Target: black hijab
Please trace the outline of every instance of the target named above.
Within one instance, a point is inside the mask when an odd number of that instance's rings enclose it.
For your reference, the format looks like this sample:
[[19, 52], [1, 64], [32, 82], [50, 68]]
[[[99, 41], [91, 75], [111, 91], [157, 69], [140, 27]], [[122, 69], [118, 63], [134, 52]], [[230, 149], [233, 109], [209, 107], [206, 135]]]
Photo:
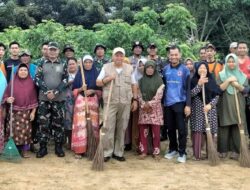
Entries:
[[[206, 104], [210, 103], [216, 96], [221, 95], [222, 92], [220, 88], [217, 84], [215, 80], [209, 71], [208, 64], [205, 62], [200, 62], [193, 77], [191, 81], [191, 90], [196, 87], [200, 78], [200, 74], [199, 76], [198, 71], [201, 65], [205, 65], [206, 69], [207, 69], [207, 73], [206, 77], [208, 78], [208, 83], [205, 83], [205, 90]], [[202, 90], [198, 95], [203, 102], [202, 94]]]

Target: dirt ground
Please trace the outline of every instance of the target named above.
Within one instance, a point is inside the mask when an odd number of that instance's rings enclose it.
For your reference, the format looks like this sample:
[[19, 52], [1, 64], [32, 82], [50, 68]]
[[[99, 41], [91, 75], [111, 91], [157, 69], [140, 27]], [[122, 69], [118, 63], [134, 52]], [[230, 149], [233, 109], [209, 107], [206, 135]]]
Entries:
[[[105, 165], [105, 171], [101, 172], [95, 172], [90, 169], [92, 163], [85, 158], [79, 160], [75, 159], [73, 153], [66, 151], [66, 157], [62, 158], [57, 158], [54, 154], [53, 147], [50, 147], [49, 153], [44, 159], [37, 159], [34, 154], [30, 153], [31, 158], [23, 159], [21, 163], [15, 164], [0, 161], [0, 190], [65, 190], [89, 190], [96, 189], [100, 190], [104, 189], [111, 190], [124, 190], [128, 189], [145, 190], [149, 189], [160, 190], [217, 190], [229, 190], [233, 189], [242, 190], [250, 190], [250, 169], [240, 167], [237, 161], [227, 159], [221, 162], [219, 166], [213, 167], [209, 166], [208, 161], [194, 161], [190, 158], [191, 152], [190, 148], [188, 151], [189, 158], [185, 164], [178, 164], [175, 160], [167, 160], [163, 158], [157, 163], [150, 155], [146, 160], [138, 160], [138, 156], [132, 152], [126, 152], [125, 156], [128, 161], [121, 163], [113, 159]], [[166, 149], [167, 143], [162, 142], [162, 149]]]

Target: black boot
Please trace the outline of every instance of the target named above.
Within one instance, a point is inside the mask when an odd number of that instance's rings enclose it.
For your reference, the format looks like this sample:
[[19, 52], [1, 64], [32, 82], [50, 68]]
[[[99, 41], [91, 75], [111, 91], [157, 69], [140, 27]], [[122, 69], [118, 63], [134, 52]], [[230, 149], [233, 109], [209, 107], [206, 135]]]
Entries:
[[64, 157], [65, 155], [65, 154], [62, 147], [62, 143], [56, 143], [55, 146], [55, 154], [59, 157]]
[[40, 148], [36, 155], [37, 158], [42, 158], [46, 155], [48, 154], [47, 149], [47, 144], [45, 143], [40, 143]]

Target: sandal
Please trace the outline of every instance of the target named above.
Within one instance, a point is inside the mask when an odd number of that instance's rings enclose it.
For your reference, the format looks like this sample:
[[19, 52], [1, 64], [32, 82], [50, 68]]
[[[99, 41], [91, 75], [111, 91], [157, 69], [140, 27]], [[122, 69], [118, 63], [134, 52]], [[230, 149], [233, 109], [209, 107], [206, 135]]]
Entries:
[[200, 161], [202, 159], [200, 158], [196, 158], [194, 155], [192, 158], [193, 161]]
[[140, 160], [144, 160], [147, 156], [148, 155], [143, 153], [139, 155], [138, 159]]
[[28, 151], [22, 151], [22, 157], [25, 158], [30, 158], [29, 154], [28, 156]]
[[153, 155], [153, 157], [156, 161], [160, 161], [161, 159], [160, 155]]
[[82, 155], [80, 154], [75, 154], [75, 159], [82, 159]]

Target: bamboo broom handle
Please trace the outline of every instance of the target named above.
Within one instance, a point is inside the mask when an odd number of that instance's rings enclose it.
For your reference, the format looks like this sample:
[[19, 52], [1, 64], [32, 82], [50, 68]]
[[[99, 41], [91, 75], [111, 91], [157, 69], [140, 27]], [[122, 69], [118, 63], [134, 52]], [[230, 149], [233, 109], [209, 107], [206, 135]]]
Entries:
[[107, 107], [104, 120], [104, 124], [103, 124], [106, 128], [106, 124], [108, 116], [108, 112], [109, 110], [111, 97], [112, 93], [114, 80], [112, 80], [111, 83], [109, 91], [108, 98]]
[[242, 122], [239, 109], [239, 104], [237, 92], [236, 88], [234, 86], [234, 92], [235, 96], [233, 97], [235, 97], [236, 109], [239, 122], [239, 125], [243, 124], [242, 123]]
[[[202, 87], [202, 94], [204, 109], [206, 105], [205, 98], [205, 84], [203, 84]], [[208, 123], [208, 117], [206, 112], [204, 112], [205, 116], [205, 121], [207, 125]]]
[[[83, 61], [81, 58], [80, 71], [81, 69], [82, 83], [85, 87], [86, 86], [85, 77], [83, 69]], [[89, 114], [89, 108], [87, 99], [86, 92], [84, 92], [85, 101], [86, 109], [86, 113]]]
[[[10, 108], [10, 137], [13, 137], [13, 103], [11, 103]], [[11, 79], [11, 97], [13, 97], [13, 93], [14, 85], [13, 87], [14, 83], [14, 64], [12, 64]]]

